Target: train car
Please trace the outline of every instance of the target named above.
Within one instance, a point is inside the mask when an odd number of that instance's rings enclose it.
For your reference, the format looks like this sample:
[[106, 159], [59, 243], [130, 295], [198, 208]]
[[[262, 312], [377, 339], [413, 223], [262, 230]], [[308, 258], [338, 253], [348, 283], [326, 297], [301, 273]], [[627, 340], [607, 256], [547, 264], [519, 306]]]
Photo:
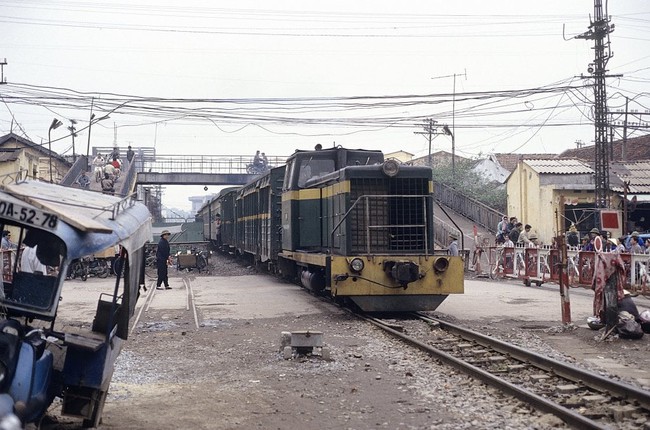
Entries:
[[197, 217], [203, 224], [203, 232], [204, 240], [209, 242], [214, 249], [222, 248], [223, 242], [222, 238], [226, 235], [229, 239], [234, 233], [234, 202], [236, 195], [236, 191], [242, 187], [229, 187], [223, 189], [212, 199], [197, 211]]
[[236, 222], [235, 229], [235, 247], [240, 254], [250, 256], [256, 264], [268, 264], [268, 269], [274, 269], [278, 254], [281, 250], [281, 195], [285, 170], [285, 165], [271, 169], [238, 190], [235, 205]]
[[462, 294], [464, 269], [461, 257], [434, 254], [433, 212], [434, 208], [432, 170], [427, 167], [401, 165], [395, 160], [385, 160], [381, 151], [353, 150], [337, 148], [312, 151], [297, 151], [287, 161], [282, 197], [282, 251], [278, 256], [279, 271], [289, 276], [297, 275], [305, 287], [316, 291], [327, 290], [333, 297], [349, 299], [363, 311], [399, 311], [434, 310], [450, 294]]
[[219, 244], [218, 248], [227, 252], [234, 252], [235, 227], [236, 223], [235, 207], [235, 203], [238, 191], [242, 187], [233, 187], [225, 191], [218, 196], [221, 212], [221, 218], [219, 231], [220, 233]]

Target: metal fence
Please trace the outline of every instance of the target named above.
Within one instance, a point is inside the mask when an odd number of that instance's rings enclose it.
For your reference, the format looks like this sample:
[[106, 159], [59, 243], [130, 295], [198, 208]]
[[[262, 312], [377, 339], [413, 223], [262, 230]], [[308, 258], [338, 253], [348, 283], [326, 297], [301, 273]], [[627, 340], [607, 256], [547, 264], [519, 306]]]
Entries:
[[[147, 172], [166, 173], [194, 173], [217, 174], [242, 174], [249, 173], [246, 169], [252, 166], [253, 156], [235, 155], [156, 155], [154, 160], [144, 160], [143, 171]], [[287, 157], [283, 156], [269, 156], [268, 159], [268, 167], [271, 168], [284, 165]]]
[[[559, 282], [561, 257], [560, 250], [549, 246], [538, 247], [528, 247], [518, 246], [514, 247], [492, 246], [477, 243], [470, 257], [469, 270], [473, 271], [479, 276], [494, 278], [506, 278], [521, 279], [526, 285], [535, 284], [540, 285], [546, 282]], [[567, 251], [567, 271], [569, 286], [591, 288], [594, 278], [597, 253], [593, 251], [583, 251], [570, 247]], [[646, 295], [650, 295], [650, 255], [642, 254], [619, 253], [626, 270], [625, 287], [631, 291]], [[610, 255], [604, 251], [603, 255]]]
[[496, 229], [497, 225], [505, 215], [472, 198], [468, 197], [448, 186], [440, 183], [435, 183], [435, 198], [441, 203], [486, 229], [491, 232], [496, 234]]
[[79, 156], [75, 162], [65, 175], [60, 182], [61, 185], [68, 186], [73, 186], [78, 177], [80, 176], [83, 171], [88, 171], [88, 164], [87, 157], [83, 156]]

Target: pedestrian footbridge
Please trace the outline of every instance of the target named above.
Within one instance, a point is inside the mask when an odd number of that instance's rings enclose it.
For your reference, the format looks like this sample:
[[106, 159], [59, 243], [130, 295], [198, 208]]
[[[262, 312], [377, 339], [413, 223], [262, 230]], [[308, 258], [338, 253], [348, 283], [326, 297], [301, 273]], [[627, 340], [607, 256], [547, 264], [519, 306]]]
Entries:
[[[207, 186], [222, 185], [243, 185], [256, 176], [251, 169], [253, 156], [247, 155], [163, 155], [157, 154], [153, 151], [145, 151], [139, 150], [136, 154], [131, 163], [124, 163], [123, 171], [116, 185], [116, 194], [125, 196], [134, 192], [137, 185], [203, 185]], [[61, 183], [70, 186], [74, 184], [82, 171], [87, 170], [92, 179], [91, 158], [81, 156], [75, 163]], [[283, 165], [286, 161], [287, 156], [269, 156], [267, 167], [271, 168]], [[93, 153], [109, 153], [108, 148], [94, 148]], [[99, 185], [93, 178], [90, 189], [100, 191]]]
[[[256, 175], [251, 174], [252, 159], [250, 155], [157, 155], [153, 158], [142, 157], [140, 160], [134, 159], [136, 166], [136, 184], [141, 185], [243, 185]], [[269, 168], [283, 165], [286, 161], [286, 157], [274, 156], [269, 158]]]

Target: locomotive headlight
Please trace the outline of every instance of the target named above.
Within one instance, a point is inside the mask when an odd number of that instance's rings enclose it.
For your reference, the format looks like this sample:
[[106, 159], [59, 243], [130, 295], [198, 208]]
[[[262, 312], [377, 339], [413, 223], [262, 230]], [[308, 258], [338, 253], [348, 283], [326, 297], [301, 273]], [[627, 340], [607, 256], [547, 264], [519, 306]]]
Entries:
[[449, 260], [446, 258], [442, 257], [436, 259], [433, 265], [434, 270], [438, 273], [442, 273], [446, 271], [448, 269], [449, 265]]
[[355, 258], [351, 260], [350, 265], [351, 270], [357, 273], [360, 273], [364, 268], [364, 263], [362, 259], [358, 258]]
[[399, 164], [396, 160], [392, 159], [388, 159], [390, 160], [386, 160], [382, 166], [382, 169], [383, 173], [390, 177], [393, 177], [397, 175], [399, 171]]

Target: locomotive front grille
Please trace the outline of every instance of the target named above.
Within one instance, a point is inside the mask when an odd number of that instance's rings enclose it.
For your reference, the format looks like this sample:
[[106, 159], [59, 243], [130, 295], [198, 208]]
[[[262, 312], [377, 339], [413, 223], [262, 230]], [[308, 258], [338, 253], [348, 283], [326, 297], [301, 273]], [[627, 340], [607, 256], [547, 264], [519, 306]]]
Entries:
[[429, 233], [428, 229], [430, 205], [428, 178], [361, 178], [351, 180], [350, 200], [354, 205], [348, 217], [351, 242], [351, 252], [356, 253], [420, 253], [428, 251]]

